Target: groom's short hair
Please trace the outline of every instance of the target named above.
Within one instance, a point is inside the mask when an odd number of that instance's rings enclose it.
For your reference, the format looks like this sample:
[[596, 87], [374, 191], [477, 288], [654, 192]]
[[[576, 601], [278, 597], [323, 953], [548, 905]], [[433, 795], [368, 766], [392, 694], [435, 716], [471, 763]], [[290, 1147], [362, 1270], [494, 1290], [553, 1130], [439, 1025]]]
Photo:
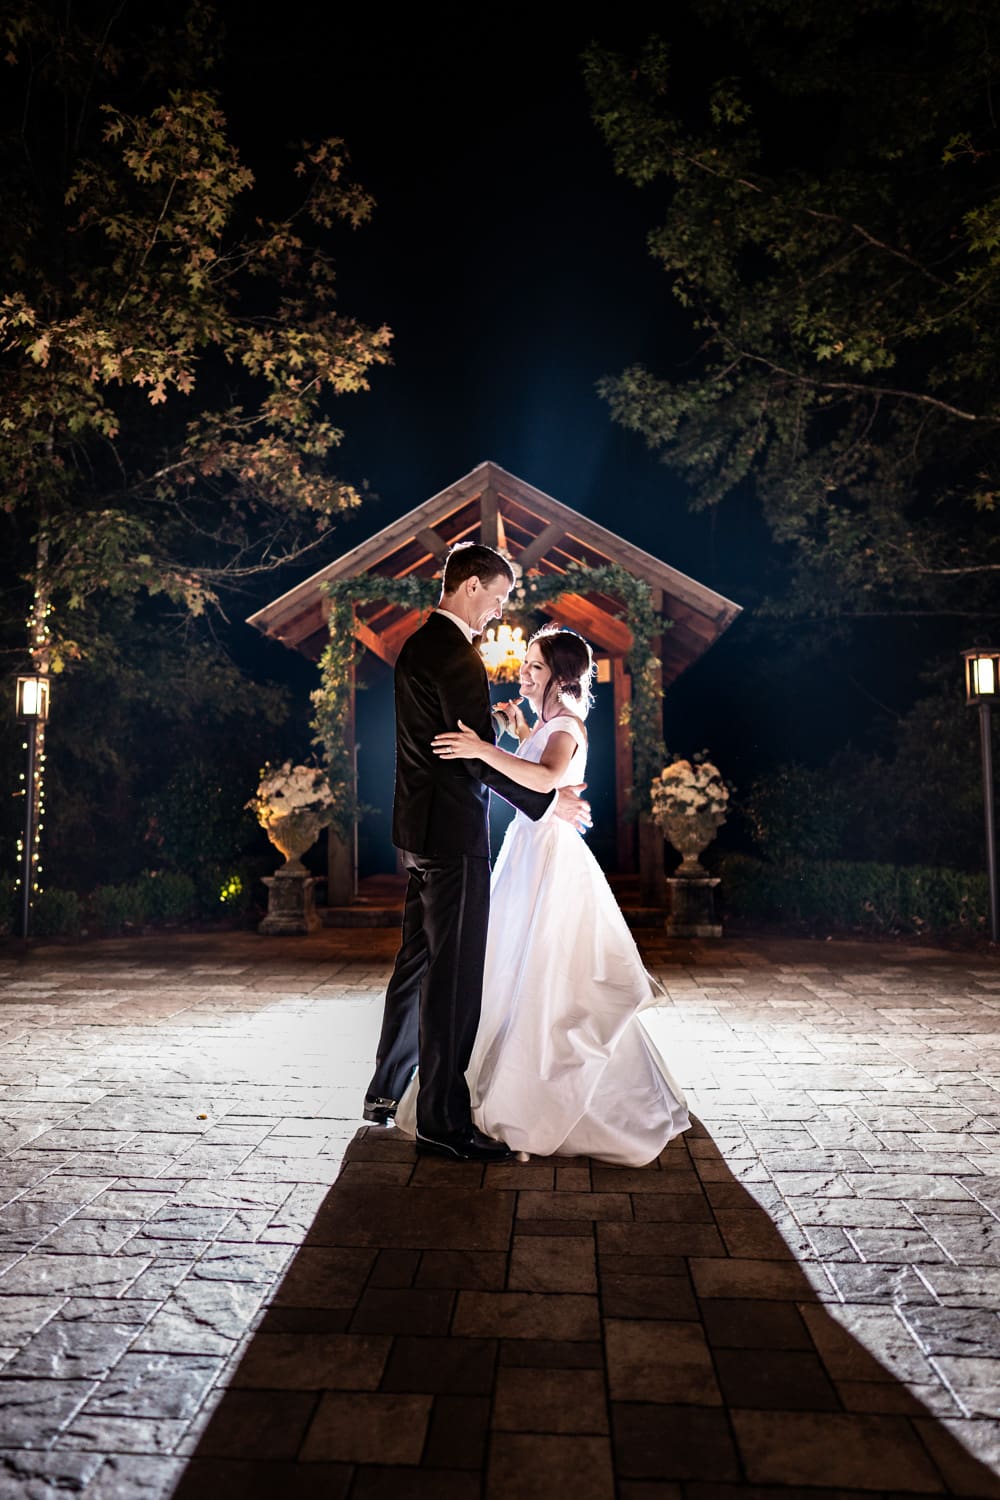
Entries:
[[445, 561], [442, 584], [443, 594], [453, 594], [468, 578], [477, 577], [484, 583], [503, 575], [512, 586], [514, 579], [514, 572], [506, 558], [497, 550], [487, 545], [469, 542], [455, 543], [448, 553]]

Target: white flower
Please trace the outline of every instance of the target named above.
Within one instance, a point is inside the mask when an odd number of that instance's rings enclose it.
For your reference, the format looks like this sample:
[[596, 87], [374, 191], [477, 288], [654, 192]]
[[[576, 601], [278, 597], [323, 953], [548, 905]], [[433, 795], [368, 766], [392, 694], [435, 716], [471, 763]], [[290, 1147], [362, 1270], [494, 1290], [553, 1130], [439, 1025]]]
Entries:
[[295, 813], [312, 812], [322, 816], [333, 807], [334, 797], [324, 772], [320, 769], [303, 765], [293, 766], [289, 760], [276, 769], [265, 765], [256, 794], [245, 805], [255, 810], [260, 823], [265, 828], [278, 819]]
[[702, 815], [720, 824], [725, 820], [729, 798], [729, 792], [717, 767], [707, 760], [695, 764], [685, 759], [680, 759], [664, 767], [651, 786], [652, 816], [662, 828], [667, 820], [677, 816], [692, 817]]

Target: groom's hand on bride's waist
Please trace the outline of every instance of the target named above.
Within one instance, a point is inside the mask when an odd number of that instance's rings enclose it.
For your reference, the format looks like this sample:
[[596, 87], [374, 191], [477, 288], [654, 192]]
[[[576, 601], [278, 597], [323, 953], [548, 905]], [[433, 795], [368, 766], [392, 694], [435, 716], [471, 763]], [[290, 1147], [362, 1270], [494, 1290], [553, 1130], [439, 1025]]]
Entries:
[[590, 804], [582, 798], [581, 794], [586, 788], [586, 783], [561, 788], [558, 792], [553, 815], [572, 823], [582, 835], [592, 827], [592, 821]]

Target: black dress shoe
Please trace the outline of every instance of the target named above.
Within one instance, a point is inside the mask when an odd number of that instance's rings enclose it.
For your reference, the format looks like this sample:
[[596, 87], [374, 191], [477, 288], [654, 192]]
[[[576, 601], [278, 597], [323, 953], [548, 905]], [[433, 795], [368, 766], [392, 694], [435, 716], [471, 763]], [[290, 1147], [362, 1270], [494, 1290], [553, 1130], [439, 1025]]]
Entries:
[[385, 1126], [394, 1121], [398, 1100], [366, 1096], [363, 1109], [363, 1119], [367, 1122], [381, 1126]]
[[432, 1136], [416, 1131], [416, 1147], [418, 1154], [440, 1155], [452, 1160], [493, 1163], [511, 1160], [514, 1154], [505, 1143], [488, 1136], [471, 1126], [464, 1131], [447, 1133]]

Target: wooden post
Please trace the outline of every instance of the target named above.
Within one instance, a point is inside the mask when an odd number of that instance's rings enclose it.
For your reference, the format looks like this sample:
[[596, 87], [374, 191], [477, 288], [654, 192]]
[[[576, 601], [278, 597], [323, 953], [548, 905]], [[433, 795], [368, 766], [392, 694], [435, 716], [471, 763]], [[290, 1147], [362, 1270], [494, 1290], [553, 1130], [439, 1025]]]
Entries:
[[626, 671], [621, 657], [615, 657], [611, 660], [615, 733], [615, 765], [617, 844], [617, 859], [619, 874], [635, 871], [635, 823], [627, 817], [628, 802], [633, 778], [633, 758], [627, 728], [621, 724], [622, 711], [631, 701], [631, 680]]
[[640, 890], [639, 900], [641, 906], [665, 909], [667, 902], [667, 890], [664, 865], [664, 836], [648, 814], [641, 814], [639, 821], [639, 842]]
[[480, 499], [481, 512], [480, 529], [480, 543], [496, 548], [498, 544], [498, 499], [496, 490], [491, 487], [486, 487], [482, 492]]
[[[344, 838], [331, 827], [328, 832], [327, 907], [348, 907], [356, 896], [356, 829], [352, 827]], [[355, 669], [352, 665], [350, 673], [349, 708], [347, 727], [347, 740], [352, 765], [356, 765], [355, 749], [356, 741], [356, 706]], [[356, 776], [354, 791], [357, 796]]]
[[[664, 836], [646, 813], [639, 818], [639, 849], [640, 905], [665, 909], [667, 902], [667, 891], [664, 866]], [[662, 613], [664, 600], [662, 589], [651, 589], [651, 603], [656, 613]], [[650, 640], [650, 651], [659, 658], [662, 652], [662, 634], [657, 634]]]

